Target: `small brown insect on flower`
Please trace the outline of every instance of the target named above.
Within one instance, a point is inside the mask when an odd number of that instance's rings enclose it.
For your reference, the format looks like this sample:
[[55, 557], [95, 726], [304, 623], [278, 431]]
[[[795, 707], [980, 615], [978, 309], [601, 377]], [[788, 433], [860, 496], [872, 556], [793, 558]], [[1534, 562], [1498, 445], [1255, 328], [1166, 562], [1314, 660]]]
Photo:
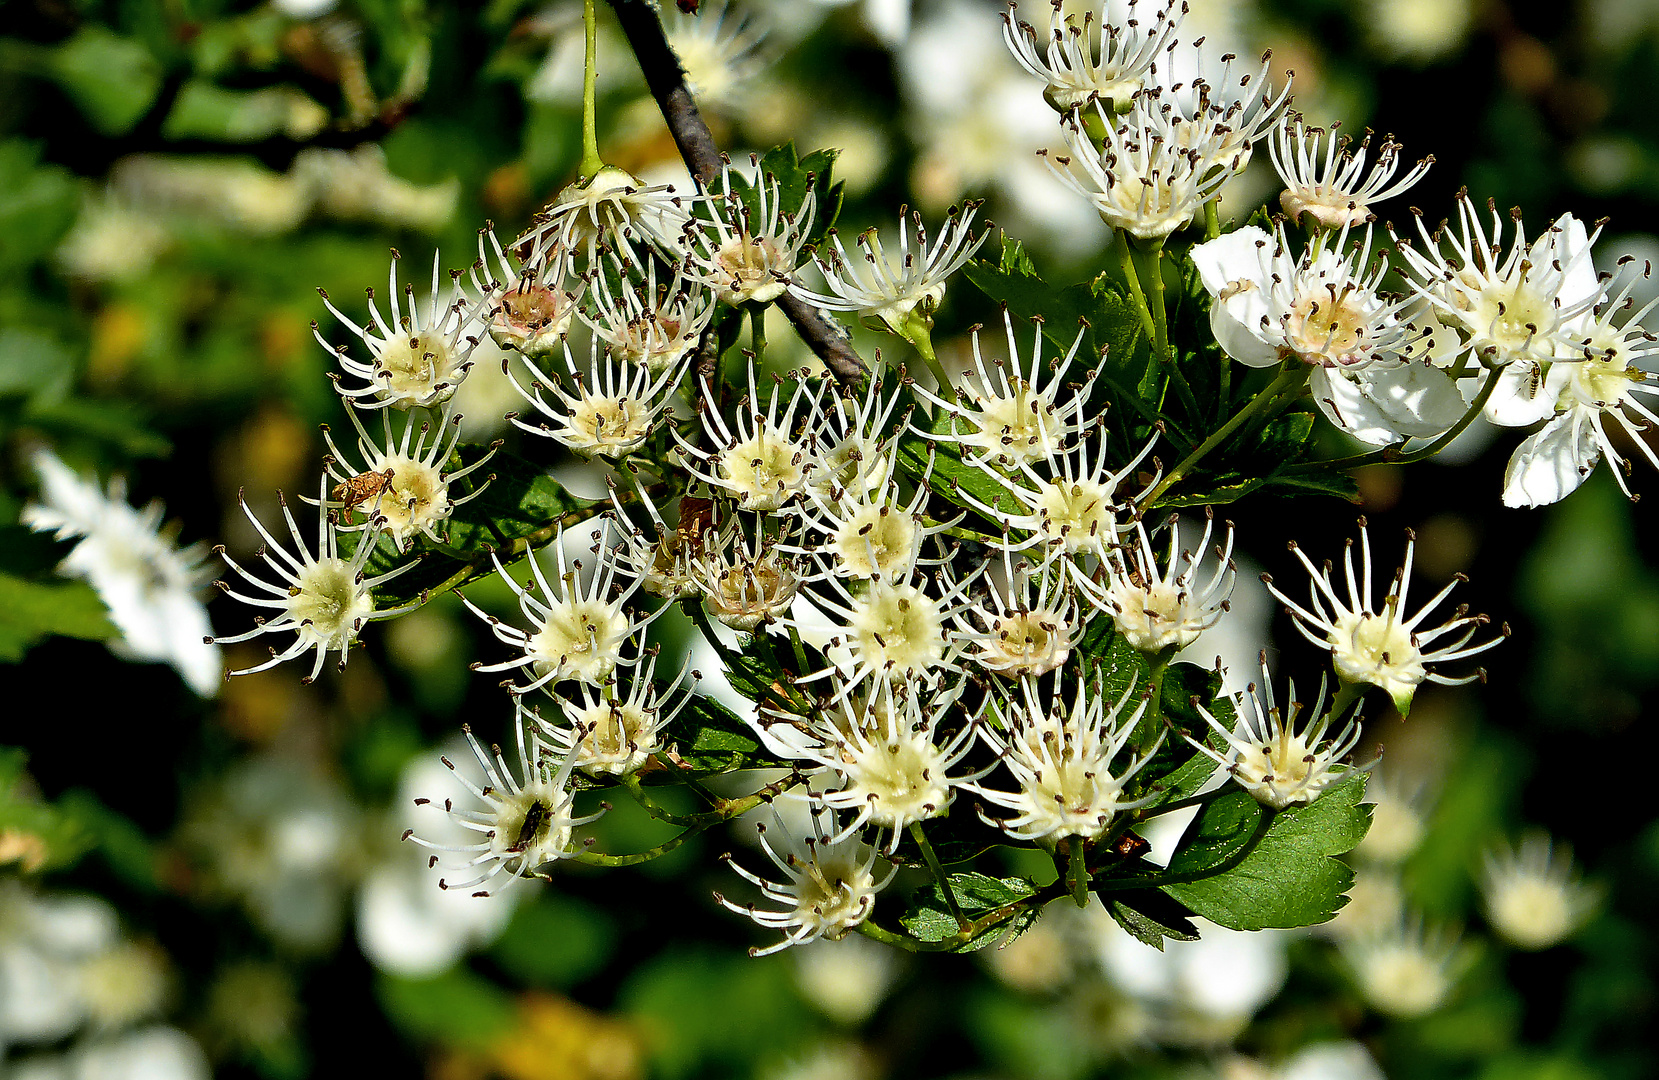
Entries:
[[700, 0], [676, 0], [678, 9], [683, 13], [693, 15], [697, 15]]
[[352, 523], [352, 512], [355, 507], [371, 500], [377, 500], [384, 494], [391, 491], [394, 477], [394, 469], [388, 468], [382, 472], [369, 471], [357, 474], [334, 487], [331, 493], [333, 499], [341, 502], [344, 521], [348, 525]]

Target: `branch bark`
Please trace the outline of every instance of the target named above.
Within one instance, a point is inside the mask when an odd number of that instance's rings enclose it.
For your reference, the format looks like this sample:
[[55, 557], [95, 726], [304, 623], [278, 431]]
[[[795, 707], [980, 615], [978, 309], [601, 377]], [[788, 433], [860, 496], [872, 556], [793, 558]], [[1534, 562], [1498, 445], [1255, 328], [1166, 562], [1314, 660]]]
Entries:
[[[658, 15], [642, 0], [608, 0], [641, 68], [650, 91], [689, 170], [705, 186], [712, 185], [721, 172], [722, 155], [685, 82], [684, 70], [666, 40]], [[790, 292], [776, 301], [799, 335], [841, 383], [850, 385], [862, 379], [869, 369], [837, 325]]]

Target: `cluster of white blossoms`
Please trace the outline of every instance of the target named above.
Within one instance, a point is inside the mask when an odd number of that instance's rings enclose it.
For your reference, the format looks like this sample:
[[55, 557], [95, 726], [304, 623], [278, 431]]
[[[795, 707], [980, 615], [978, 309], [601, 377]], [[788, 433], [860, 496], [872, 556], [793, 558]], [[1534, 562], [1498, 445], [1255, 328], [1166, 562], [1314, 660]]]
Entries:
[[[1263, 828], [1358, 776], [1359, 698], [1376, 686], [1404, 713], [1418, 685], [1479, 678], [1455, 666], [1497, 644], [1465, 606], [1437, 614], [1457, 582], [1409, 610], [1415, 540], [1397, 571], [1377, 582], [1365, 523], [1338, 571], [1291, 546], [1311, 578], [1306, 602], [1272, 588], [1305, 638], [1331, 655], [1338, 693], [1275, 698], [1268, 671], [1228, 709], [1206, 696], [1184, 732], [1166, 712], [1170, 664], [1230, 609], [1235, 533], [1182, 484], [1253, 412], [1306, 396], [1335, 427], [1378, 448], [1449, 437], [1476, 418], [1545, 425], [1518, 450], [1505, 500], [1541, 502], [1562, 496], [1610, 445], [1607, 421], [1632, 434], [1649, 419], [1636, 362], [1654, 350], [1630, 299], [1634, 281], [1597, 278], [1585, 228], [1570, 217], [1503, 252], [1465, 196], [1459, 237], [1379, 250], [1370, 207], [1421, 180], [1428, 163], [1400, 172], [1398, 144], [1343, 141], [1296, 118], [1267, 60], [1172, 86], [1159, 69], [1178, 45], [1184, 8], [1164, 1], [1120, 21], [1055, 13], [1042, 33], [1008, 14], [1006, 40], [1024, 69], [1045, 80], [1071, 151], [1050, 163], [1118, 232], [1127, 280], [1152, 351], [1148, 380], [1212, 354], [1184, 341], [1172, 352], [1162, 264], [1189, 227], [1209, 237], [1190, 249], [1217, 343], [1232, 362], [1279, 372], [1271, 390], [1200, 418], [1126, 391], [1090, 333], [1001, 312], [1001, 327], [970, 331], [971, 364], [953, 375], [930, 341], [949, 281], [981, 248], [972, 202], [932, 229], [903, 209], [896, 236], [826, 232], [818, 178], [723, 163], [688, 193], [600, 166], [566, 189], [510, 244], [484, 229], [475, 264], [419, 296], [396, 278], [361, 323], [328, 301], [354, 343], [328, 350], [359, 446], [348, 455], [329, 436], [314, 546], [284, 503], [293, 552], [252, 513], [267, 575], [232, 564], [264, 617], [232, 642], [292, 633], [255, 671], [312, 653], [311, 677], [331, 652], [343, 661], [365, 625], [421, 605], [409, 574], [425, 554], [467, 562], [445, 586], [494, 570], [514, 594], [516, 613], [465, 601], [495, 639], [473, 669], [503, 676], [515, 710], [510, 754], [468, 736], [484, 778], [468, 784], [474, 805], [422, 801], [476, 839], [458, 844], [420, 837], [444, 887], [487, 893], [571, 859], [612, 866], [655, 856], [602, 854], [582, 831], [605, 811], [588, 789], [620, 789], [687, 837], [778, 797], [807, 813], [763, 831], [762, 848], [784, 880], [733, 867], [761, 896], [720, 901], [784, 937], [765, 952], [865, 928], [896, 863], [925, 864], [956, 908], [932, 840], [947, 814], [1070, 861], [1078, 894], [1144, 818], [1235, 785], [1261, 803]], [[461, 512], [472, 539], [448, 548], [457, 513], [488, 486], [495, 448], [461, 447], [452, 400], [485, 336], [528, 363], [507, 377], [529, 408], [511, 417], [526, 445], [604, 473], [609, 499], [574, 499], [508, 538], [480, 502]], [[776, 303], [799, 325], [843, 311], [908, 343], [932, 377], [889, 363], [836, 365], [820, 340], [829, 370], [779, 371], [766, 357], [763, 309]], [[1213, 200], [1265, 139], [1285, 185], [1286, 219], [1221, 234]], [[657, 651], [652, 626], [678, 604], [753, 711], [731, 716]], [[750, 797], [716, 795], [702, 734], [719, 722], [756, 749], [742, 768], [781, 767]], [[1158, 767], [1184, 755], [1216, 783], [1169, 800]], [[1412, 951], [1396, 941], [1366, 968], [1382, 996]], [[691, 787], [704, 809], [677, 813], [650, 793], [671, 783]], [[1382, 288], [1396, 270], [1411, 282], [1406, 296]], [[1186, 455], [1166, 471], [1159, 443]]]

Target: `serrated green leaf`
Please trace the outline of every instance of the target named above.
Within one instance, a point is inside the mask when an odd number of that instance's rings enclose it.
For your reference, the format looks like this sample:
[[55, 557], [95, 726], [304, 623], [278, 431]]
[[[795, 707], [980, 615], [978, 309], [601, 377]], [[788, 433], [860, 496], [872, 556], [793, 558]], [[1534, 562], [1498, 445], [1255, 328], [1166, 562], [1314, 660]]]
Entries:
[[1165, 893], [1154, 889], [1103, 892], [1101, 898], [1109, 914], [1123, 929], [1142, 942], [1162, 951], [1164, 939], [1192, 941], [1199, 938], [1199, 930], [1190, 918], [1191, 912]]
[[29, 646], [50, 635], [60, 635], [103, 642], [118, 633], [108, 618], [106, 606], [90, 585], [80, 582], [35, 582], [0, 572], [0, 662], [19, 661]]
[[[1242, 862], [1220, 874], [1190, 882], [1164, 886], [1166, 892], [1196, 913], [1230, 929], [1294, 928], [1327, 921], [1343, 906], [1353, 875], [1349, 867], [1334, 857], [1352, 850], [1363, 837], [1370, 821], [1370, 806], [1362, 803], [1363, 775], [1329, 790], [1311, 804], [1280, 810], [1265, 834]], [[1170, 863], [1170, 872], [1190, 872], [1236, 853], [1254, 829], [1260, 807], [1252, 814], [1238, 799], [1254, 802], [1246, 792], [1233, 791], [1205, 807], [1191, 850], [1184, 843]]]
[[[1035, 886], [1025, 878], [997, 878], [974, 872], [963, 872], [946, 875], [964, 916], [971, 921], [1035, 894]], [[924, 942], [938, 942], [953, 938], [959, 933], [959, 925], [949, 909], [939, 885], [935, 882], [918, 889], [911, 899], [911, 906], [899, 921], [911, 935]], [[958, 947], [955, 951], [972, 951], [990, 944], [1009, 929], [1006, 925], [997, 925]]]
[[[421, 565], [374, 591], [377, 605], [384, 609], [413, 601], [425, 593], [458, 587], [494, 571], [491, 552], [498, 553], [503, 564], [516, 560], [529, 547], [552, 542], [559, 522], [573, 525], [587, 517], [599, 503], [572, 495], [541, 467], [509, 453], [499, 452], [483, 468], [494, 477], [481, 495], [457, 507], [446, 525], [447, 543], [438, 548], [421, 539], [411, 552], [400, 554], [389, 537], [381, 535], [364, 571], [371, 576], [385, 573], [418, 558]], [[458, 453], [462, 465], [471, 465], [487, 452], [485, 447], [463, 446]], [[460, 498], [475, 484], [482, 485], [486, 477], [474, 474], [459, 482], [464, 489], [451, 495]], [[349, 557], [359, 534], [342, 535], [342, 552]]]

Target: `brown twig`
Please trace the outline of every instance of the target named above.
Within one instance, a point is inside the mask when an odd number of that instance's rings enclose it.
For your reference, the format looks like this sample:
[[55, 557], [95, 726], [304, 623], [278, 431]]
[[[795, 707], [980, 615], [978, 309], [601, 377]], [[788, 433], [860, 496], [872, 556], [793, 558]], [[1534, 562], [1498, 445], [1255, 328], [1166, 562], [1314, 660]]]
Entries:
[[[722, 160], [720, 151], [685, 82], [684, 71], [668, 43], [657, 15], [643, 0], [608, 0], [643, 72], [650, 91], [689, 170], [705, 186], [712, 185], [721, 172]], [[851, 384], [863, 379], [869, 370], [839, 327], [810, 305], [788, 292], [776, 301], [799, 335], [842, 384]]]

